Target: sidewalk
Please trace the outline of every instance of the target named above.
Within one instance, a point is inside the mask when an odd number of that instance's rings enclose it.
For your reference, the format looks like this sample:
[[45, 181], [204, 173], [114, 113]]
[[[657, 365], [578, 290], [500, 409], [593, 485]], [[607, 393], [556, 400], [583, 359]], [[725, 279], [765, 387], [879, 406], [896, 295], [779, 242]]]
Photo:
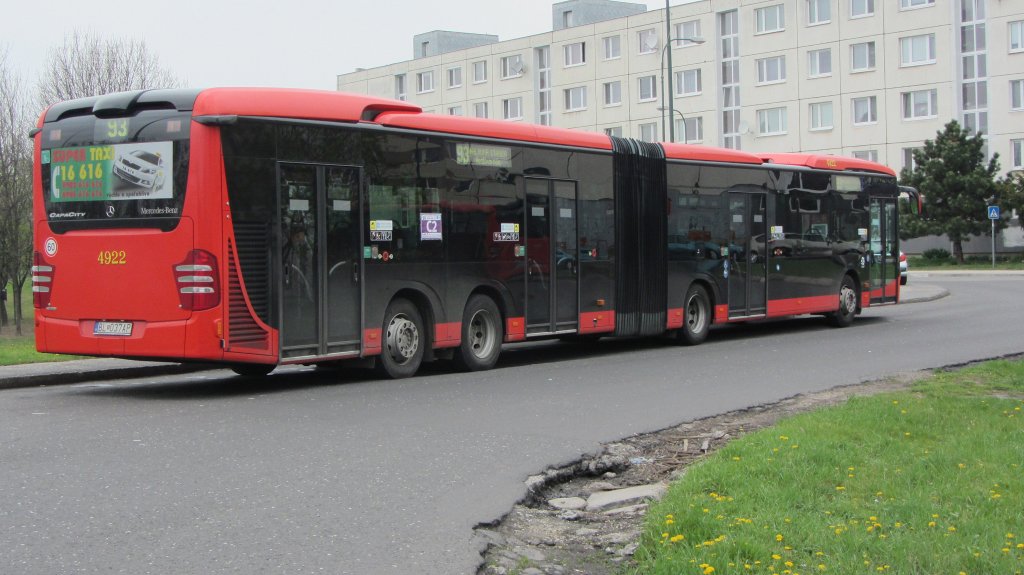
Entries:
[[[4, 366], [0, 366], [0, 390], [36, 386], [64, 385], [99, 379], [106, 380], [148, 377], [182, 374], [225, 368], [215, 364], [185, 364], [105, 358], [52, 362]], [[901, 304], [932, 301], [949, 295], [948, 291], [938, 286], [914, 284], [913, 278], [934, 272], [911, 272], [910, 281], [907, 286], [901, 286]], [[949, 272], [937, 272], [945, 275]]]

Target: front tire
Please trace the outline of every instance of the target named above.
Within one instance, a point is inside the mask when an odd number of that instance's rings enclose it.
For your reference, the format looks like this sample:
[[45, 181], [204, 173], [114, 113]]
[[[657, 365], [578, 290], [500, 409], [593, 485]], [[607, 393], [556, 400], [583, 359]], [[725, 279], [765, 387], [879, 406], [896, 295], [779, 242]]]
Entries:
[[711, 322], [711, 307], [710, 300], [706, 291], [702, 286], [694, 284], [689, 288], [684, 301], [684, 323], [677, 333], [678, 340], [685, 345], [697, 345], [706, 340]]
[[416, 373], [422, 361], [427, 340], [423, 327], [423, 320], [416, 306], [406, 299], [396, 299], [388, 306], [382, 326], [382, 352], [376, 367], [381, 374], [394, 379], [411, 377]]
[[852, 324], [857, 312], [857, 305], [858, 293], [856, 284], [851, 276], [845, 275], [841, 284], [839, 296], [839, 309], [827, 316], [827, 321], [832, 325], [836, 327], [847, 327]]
[[497, 305], [487, 296], [476, 294], [471, 297], [465, 307], [462, 323], [462, 339], [460, 347], [454, 357], [455, 364], [460, 369], [466, 371], [477, 371], [491, 369], [497, 361], [501, 351], [502, 342], [501, 315]]

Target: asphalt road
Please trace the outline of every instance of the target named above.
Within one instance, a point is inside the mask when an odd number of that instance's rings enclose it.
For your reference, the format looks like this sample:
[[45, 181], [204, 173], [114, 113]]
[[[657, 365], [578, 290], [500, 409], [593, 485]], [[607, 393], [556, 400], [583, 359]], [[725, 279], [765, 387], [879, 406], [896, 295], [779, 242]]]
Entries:
[[501, 517], [524, 492], [525, 477], [597, 450], [603, 442], [797, 394], [922, 369], [1023, 352], [1024, 276], [916, 278], [912, 281], [941, 283], [952, 295], [933, 302], [871, 309], [847, 329], [829, 328], [817, 317], [715, 329], [706, 345], [686, 349], [655, 341], [605, 341], [589, 351], [568, 344], [527, 345], [505, 352], [497, 370], [478, 374], [454, 374], [433, 366], [417, 378], [399, 381], [374, 380], [368, 373], [283, 370], [263, 381], [245, 380], [220, 371], [155, 378], [0, 391], [0, 573], [37, 574], [70, 573], [352, 573], [472, 574], [480, 561], [472, 527]]

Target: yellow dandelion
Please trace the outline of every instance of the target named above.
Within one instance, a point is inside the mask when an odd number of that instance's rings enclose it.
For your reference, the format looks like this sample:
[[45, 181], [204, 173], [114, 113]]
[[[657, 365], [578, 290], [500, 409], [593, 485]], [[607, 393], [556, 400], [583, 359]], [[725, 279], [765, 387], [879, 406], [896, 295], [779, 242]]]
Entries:
[[836, 491], [844, 491], [846, 488], [844, 486], [840, 485], [835, 487]]
[[775, 539], [778, 543], [779, 542], [783, 541], [784, 538], [782, 534], [776, 534]]
[[825, 564], [817, 564], [819, 565], [817, 567], [819, 571], [825, 571], [827, 568]]
[[676, 543], [685, 539], [684, 535], [681, 534], [677, 534], [669, 539], [671, 542]]
[[773, 560], [777, 560], [781, 559], [781, 556], [777, 554], [772, 554], [771, 557]]

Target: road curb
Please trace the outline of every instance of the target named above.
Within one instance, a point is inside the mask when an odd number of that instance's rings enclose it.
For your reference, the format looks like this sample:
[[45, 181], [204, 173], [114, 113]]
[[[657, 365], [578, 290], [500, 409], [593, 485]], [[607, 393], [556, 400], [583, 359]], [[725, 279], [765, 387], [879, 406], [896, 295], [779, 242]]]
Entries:
[[4, 375], [0, 372], [0, 390], [34, 387], [40, 387], [75, 384], [99, 379], [108, 380], [138, 378], [185, 374], [224, 368], [213, 364], [167, 364], [165, 365], [146, 365], [105, 368], [94, 370], [70, 371], [63, 371], [44, 373], [35, 373], [19, 375]]
[[899, 304], [909, 304], [931, 302], [949, 296], [950, 292], [944, 288], [935, 288], [928, 290], [934, 292], [925, 295], [906, 297], [908, 298], [901, 297]]

